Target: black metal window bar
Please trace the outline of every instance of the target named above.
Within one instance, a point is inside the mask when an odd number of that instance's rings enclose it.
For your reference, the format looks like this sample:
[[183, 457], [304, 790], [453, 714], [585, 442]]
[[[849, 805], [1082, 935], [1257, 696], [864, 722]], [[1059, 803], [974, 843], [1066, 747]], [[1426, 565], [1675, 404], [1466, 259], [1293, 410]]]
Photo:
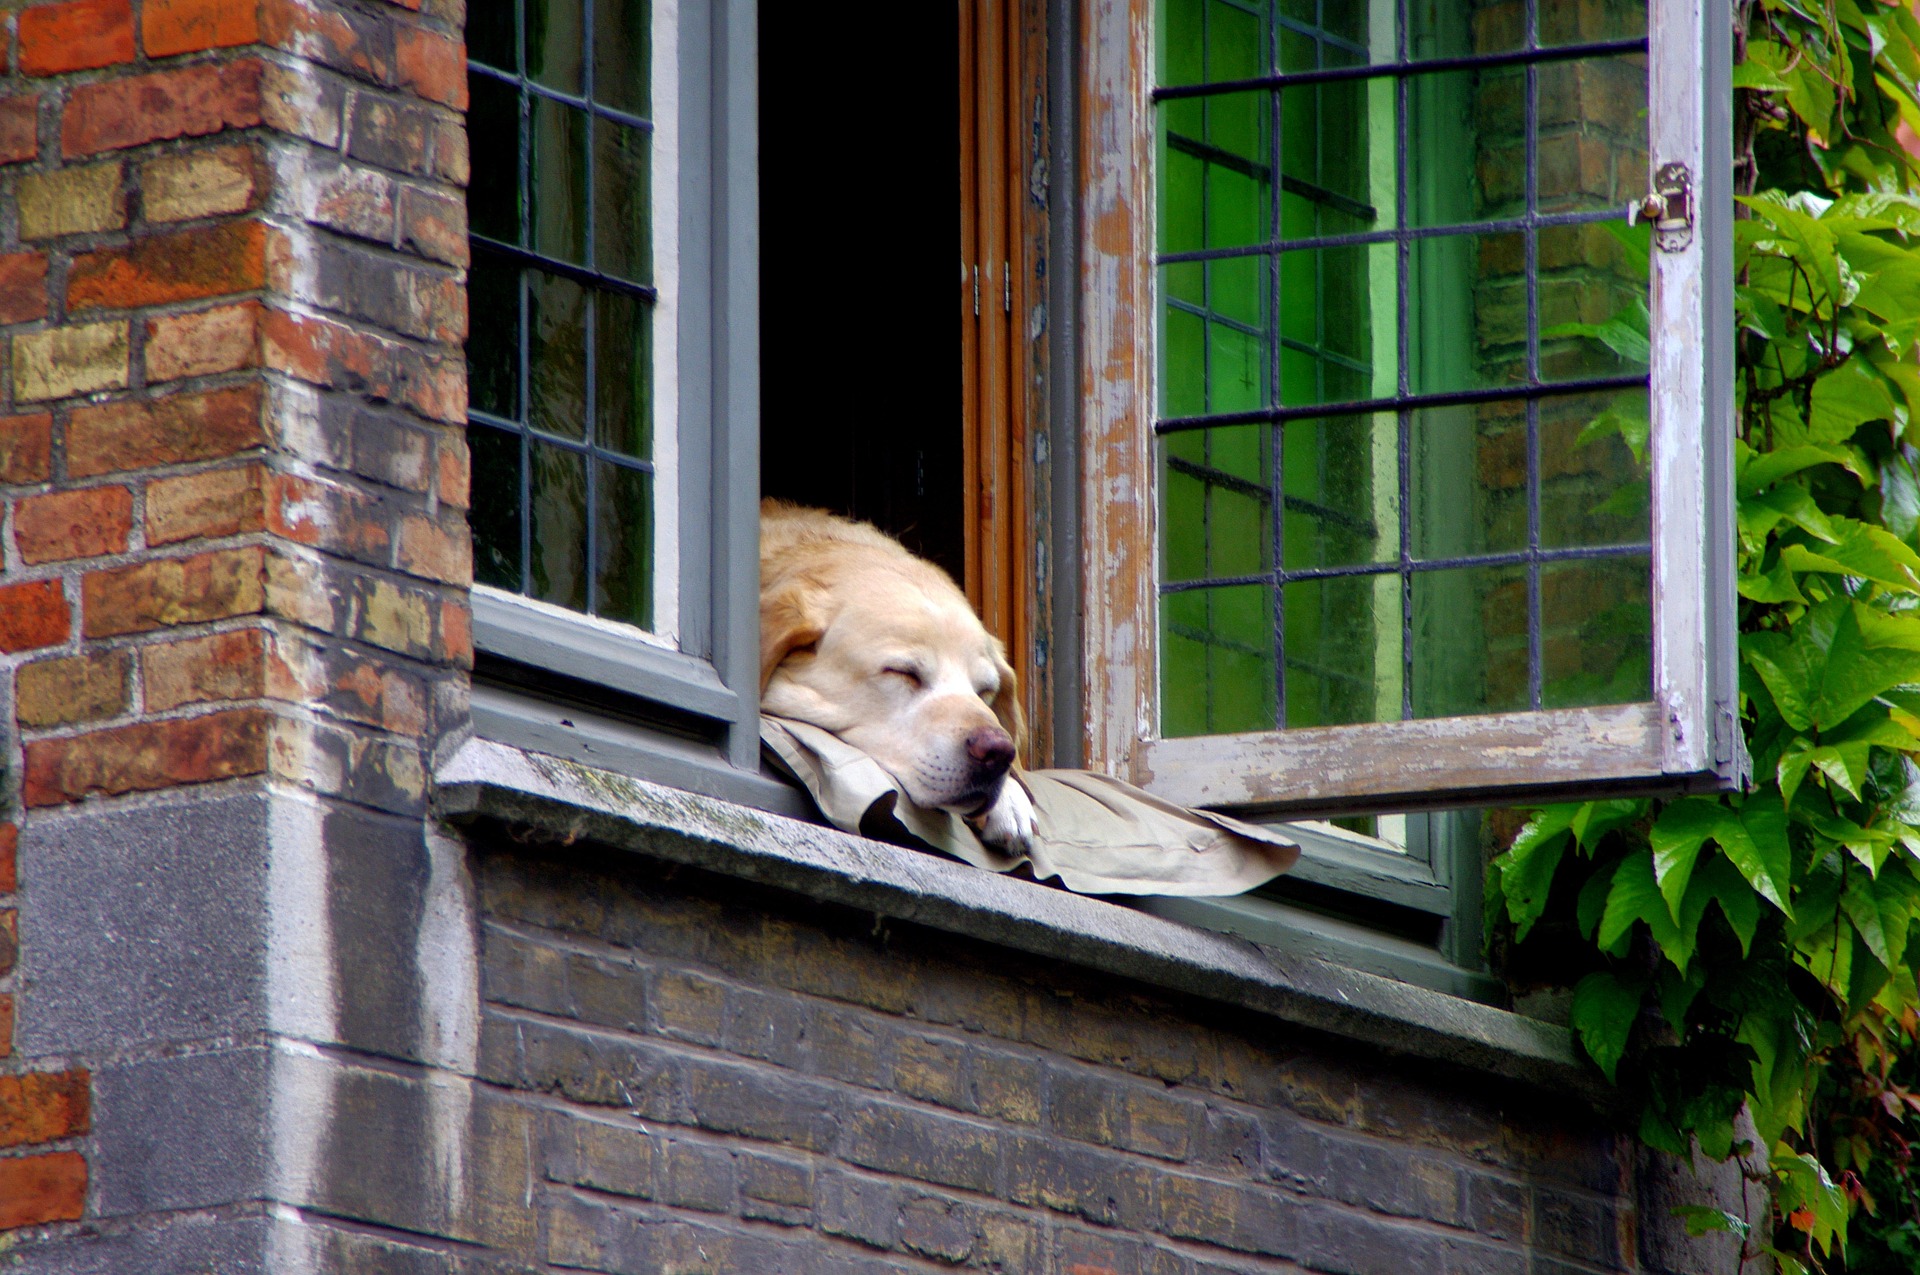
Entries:
[[476, 580], [576, 610], [650, 627], [652, 617], [652, 417], [651, 318], [657, 299], [651, 266], [648, 0], [497, 0], [474, 8], [469, 27], [471, 312], [469, 441], [473, 453]]
[[[1285, 585], [1292, 582], [1398, 575], [1400, 583], [1402, 719], [1415, 718], [1414, 579], [1424, 573], [1464, 567], [1522, 567], [1527, 580], [1528, 704], [1543, 707], [1541, 567], [1580, 560], [1647, 558], [1648, 540], [1547, 548], [1541, 540], [1540, 410], [1543, 400], [1648, 387], [1646, 372], [1553, 379], [1542, 375], [1539, 246], [1542, 231], [1625, 219], [1625, 205], [1549, 213], [1540, 209], [1540, 83], [1542, 68], [1560, 62], [1648, 53], [1646, 36], [1543, 44], [1540, 30], [1541, 0], [1525, 0], [1523, 40], [1517, 48], [1422, 58], [1409, 50], [1410, 0], [1396, 0], [1395, 59], [1369, 62], [1365, 45], [1335, 35], [1325, 16], [1336, 0], [1224, 0], [1239, 9], [1264, 13], [1270, 68], [1281, 68], [1283, 32], [1305, 37], [1315, 51], [1314, 66], [1239, 78], [1156, 87], [1151, 96], [1156, 106], [1189, 99], [1216, 99], [1255, 92], [1267, 94], [1270, 113], [1264, 166], [1190, 138], [1169, 136], [1168, 148], [1244, 171], [1270, 188], [1269, 235], [1260, 243], [1155, 254], [1157, 267], [1250, 258], [1266, 262], [1270, 292], [1265, 327], [1229, 323], [1264, 344], [1270, 361], [1265, 407], [1158, 417], [1152, 426], [1157, 437], [1263, 423], [1270, 427], [1271, 469], [1265, 484], [1179, 459], [1170, 464], [1216, 485], [1256, 497], [1271, 515], [1271, 569], [1160, 582], [1160, 596], [1239, 585], [1272, 585], [1273, 687], [1277, 725], [1286, 725]], [[1415, 246], [1426, 239], [1515, 232], [1524, 238], [1526, 339], [1523, 379], [1496, 386], [1419, 393], [1410, 382], [1410, 265]], [[1518, 67], [1525, 78], [1525, 209], [1516, 215], [1425, 225], [1409, 225], [1409, 82], [1419, 75]], [[1524, 549], [1427, 557], [1412, 553], [1414, 416], [1423, 409], [1505, 402], [1525, 403], [1527, 526]], [[1397, 392], [1289, 404], [1280, 400], [1282, 351], [1297, 350], [1362, 374], [1370, 367], [1283, 333], [1282, 252], [1391, 244], [1397, 279]], [[1283, 512], [1302, 512], [1328, 521], [1353, 520], [1352, 513], [1316, 506], [1284, 492], [1283, 433], [1288, 424], [1371, 413], [1397, 413], [1399, 552], [1397, 561], [1285, 567]], [[1396, 208], [1390, 228], [1288, 237], [1284, 232], [1281, 197], [1291, 193], [1364, 222], [1378, 220], [1377, 209], [1284, 170], [1282, 91], [1307, 86], [1385, 79], [1393, 82]], [[1164, 303], [1219, 323], [1220, 316], [1171, 298]]]

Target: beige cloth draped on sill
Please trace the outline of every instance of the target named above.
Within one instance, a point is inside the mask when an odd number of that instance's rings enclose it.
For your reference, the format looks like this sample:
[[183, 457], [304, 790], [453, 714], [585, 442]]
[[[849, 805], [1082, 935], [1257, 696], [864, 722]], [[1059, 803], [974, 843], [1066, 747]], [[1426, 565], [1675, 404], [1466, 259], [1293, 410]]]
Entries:
[[1295, 864], [1300, 847], [1276, 830], [1174, 805], [1131, 785], [1094, 772], [1075, 770], [1018, 771], [1008, 782], [1022, 782], [1036, 809], [1036, 830], [1030, 855], [1014, 855], [983, 844], [961, 816], [912, 804], [897, 781], [874, 760], [823, 729], [791, 719], [762, 716], [762, 738], [791, 769], [833, 825], [848, 832], [899, 842], [903, 831], [927, 845], [980, 868], [1005, 873], [1030, 863], [1035, 879], [1057, 878], [1070, 890], [1081, 893], [1216, 896], [1238, 894], [1266, 882]]

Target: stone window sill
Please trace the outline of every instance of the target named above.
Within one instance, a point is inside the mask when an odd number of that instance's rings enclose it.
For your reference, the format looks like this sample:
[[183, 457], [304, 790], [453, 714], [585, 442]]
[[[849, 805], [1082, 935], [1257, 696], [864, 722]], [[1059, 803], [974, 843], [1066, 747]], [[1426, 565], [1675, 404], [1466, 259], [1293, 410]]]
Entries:
[[1568, 1030], [1479, 1003], [1294, 952], [1286, 952], [1099, 899], [981, 870], [936, 856], [475, 737], [460, 747], [437, 771], [434, 802], [439, 817], [455, 822], [486, 820], [568, 841], [584, 839], [874, 913], [1252, 1011], [1404, 1055], [1442, 1062], [1583, 1097], [1606, 1106], [1609, 1092], [1581, 1062]]

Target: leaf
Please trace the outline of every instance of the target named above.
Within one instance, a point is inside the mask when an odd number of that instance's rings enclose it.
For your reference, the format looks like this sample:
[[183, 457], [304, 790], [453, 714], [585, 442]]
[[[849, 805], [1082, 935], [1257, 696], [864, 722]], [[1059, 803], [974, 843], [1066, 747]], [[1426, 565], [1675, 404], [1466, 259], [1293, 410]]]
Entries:
[[1723, 857], [1713, 856], [1700, 866], [1696, 875], [1696, 884], [1702, 883], [1717, 904], [1740, 944], [1743, 956], [1750, 956], [1761, 913], [1761, 898], [1732, 863]]
[[1636, 295], [1624, 310], [1618, 312], [1601, 324], [1567, 323], [1543, 329], [1540, 334], [1542, 338], [1576, 336], [1599, 340], [1623, 360], [1642, 365], [1650, 363], [1650, 317], [1644, 300]]
[[1684, 1221], [1688, 1234], [1697, 1238], [1713, 1232], [1725, 1232], [1734, 1234], [1744, 1239], [1750, 1231], [1749, 1224], [1735, 1214], [1701, 1205], [1679, 1205], [1672, 1208], [1671, 1215]]
[[1847, 447], [1807, 444], [1757, 454], [1739, 468], [1737, 481], [1740, 493], [1745, 495], [1761, 491], [1784, 478], [1822, 464], [1837, 464], [1851, 471], [1864, 482], [1870, 481], [1871, 474], [1862, 457]]
[[1726, 809], [1718, 801], [1707, 798], [1690, 798], [1669, 804], [1661, 812], [1650, 834], [1655, 879], [1672, 917], [1677, 921], [1680, 914], [1680, 904], [1702, 848], [1713, 835]]
[[1515, 942], [1522, 941], [1546, 908], [1553, 877], [1568, 844], [1568, 832], [1576, 807], [1556, 806], [1539, 811], [1517, 836], [1512, 847], [1496, 861], [1501, 891], [1506, 901], [1508, 914], [1515, 926]]
[[1776, 1202], [1781, 1211], [1791, 1215], [1805, 1209], [1807, 1215], [1804, 1229], [1818, 1248], [1829, 1252], [1836, 1238], [1844, 1249], [1847, 1224], [1847, 1210], [1844, 1192], [1837, 1186], [1817, 1159], [1804, 1152], [1776, 1155], [1771, 1163], [1776, 1179]]
[[[1857, 602], [1846, 602], [1833, 612], [1820, 607], [1823, 620], [1829, 613], [1835, 618], [1825, 660], [1817, 676], [1817, 689], [1808, 707], [1813, 725], [1824, 729], [1839, 725], [1882, 692], [1898, 685], [1920, 680], [1920, 651], [1907, 645], [1918, 631], [1911, 624], [1883, 623], [1883, 617]], [[1796, 634], [1796, 645], [1811, 631]], [[1771, 680], [1768, 687], [1779, 697]], [[1813, 658], [1803, 661], [1810, 666]]]
[[1788, 917], [1794, 915], [1786, 897], [1790, 888], [1792, 853], [1787, 837], [1785, 811], [1769, 802], [1751, 801], [1735, 818], [1731, 810], [1716, 829], [1715, 838], [1724, 853], [1754, 889]]
[[1807, 489], [1796, 485], [1778, 486], [1739, 501], [1738, 521], [1742, 533], [1757, 540], [1763, 537], [1783, 520], [1801, 528], [1817, 539], [1829, 543], [1837, 543], [1841, 537], [1832, 520], [1820, 509]]
[[1610, 1083], [1614, 1081], [1618, 1065], [1625, 1052], [1631, 1030], [1638, 1015], [1644, 984], [1624, 981], [1609, 971], [1598, 971], [1583, 978], [1574, 990], [1571, 1003], [1571, 1020], [1583, 1047], [1599, 1067]]
[[1841, 899], [1841, 908], [1876, 960], [1890, 969], [1896, 962], [1890, 950], [1872, 879], [1865, 874], [1855, 871], [1846, 874]]
[[1596, 872], [1582, 887], [1576, 902], [1576, 921], [1583, 937], [1593, 941], [1604, 911], [1613, 880], [1620, 866], [1619, 861], [1614, 861]]
[[1740, 596], [1756, 602], [1776, 604], [1792, 602], [1805, 605], [1807, 600], [1797, 586], [1794, 572], [1784, 563], [1777, 563], [1773, 569], [1764, 575], [1741, 575], [1737, 581], [1737, 591]]
[[1759, 676], [1774, 699], [1783, 719], [1797, 731], [1812, 729], [1813, 719], [1809, 693], [1815, 676], [1813, 662], [1820, 654], [1795, 636], [1773, 631], [1741, 634], [1741, 654]]
[[1867, 421], [1894, 419], [1897, 409], [1886, 381], [1873, 373], [1863, 360], [1852, 359], [1816, 381], [1812, 395], [1812, 409], [1808, 420], [1814, 442], [1844, 442]]

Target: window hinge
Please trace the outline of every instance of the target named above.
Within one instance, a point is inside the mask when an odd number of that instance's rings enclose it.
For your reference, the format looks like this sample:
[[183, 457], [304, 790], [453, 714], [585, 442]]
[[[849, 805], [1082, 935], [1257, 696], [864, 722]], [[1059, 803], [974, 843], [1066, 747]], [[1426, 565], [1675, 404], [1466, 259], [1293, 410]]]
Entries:
[[1690, 172], [1685, 164], [1676, 161], [1662, 165], [1654, 175], [1651, 188], [1643, 201], [1628, 207], [1629, 225], [1643, 219], [1651, 223], [1655, 244], [1661, 251], [1672, 253], [1683, 251], [1692, 242], [1694, 217]]
[[1011, 279], [1010, 262], [1003, 261], [1003, 309], [1005, 314], [1011, 314]]
[[979, 317], [980, 311], [979, 267], [976, 263], [972, 268], [973, 282], [973, 317]]

